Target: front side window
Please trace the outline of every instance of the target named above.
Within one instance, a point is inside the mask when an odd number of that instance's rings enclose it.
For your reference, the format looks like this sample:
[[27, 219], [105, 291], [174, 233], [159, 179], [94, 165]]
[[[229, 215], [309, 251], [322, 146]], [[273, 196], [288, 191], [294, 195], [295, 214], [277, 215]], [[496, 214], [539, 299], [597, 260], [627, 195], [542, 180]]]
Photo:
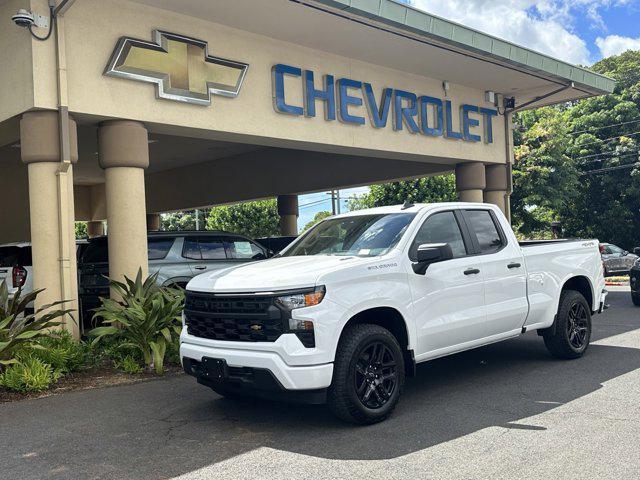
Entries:
[[624, 251], [623, 249], [615, 245], [608, 245], [608, 247], [609, 251], [606, 253], [622, 255]]
[[311, 230], [293, 246], [282, 253], [282, 256], [330, 255], [351, 256], [376, 256], [385, 254], [397, 244], [416, 215], [412, 213], [394, 213], [385, 214], [357, 215], [326, 220], [320, 223]]
[[265, 256], [263, 250], [252, 242], [246, 239], [239, 237], [229, 237], [224, 239], [228, 258], [235, 259], [251, 259], [264, 258]]
[[501, 249], [503, 245], [503, 240], [491, 215], [488, 210], [466, 210], [466, 217], [469, 222], [469, 227], [476, 236], [481, 253], [484, 254], [494, 253]]
[[453, 258], [458, 258], [467, 255], [467, 251], [464, 242], [460, 228], [453, 212], [448, 211], [434, 214], [427, 218], [418, 231], [410, 249], [409, 255], [412, 260], [416, 261], [418, 247], [423, 244], [446, 243], [450, 245], [453, 253]]

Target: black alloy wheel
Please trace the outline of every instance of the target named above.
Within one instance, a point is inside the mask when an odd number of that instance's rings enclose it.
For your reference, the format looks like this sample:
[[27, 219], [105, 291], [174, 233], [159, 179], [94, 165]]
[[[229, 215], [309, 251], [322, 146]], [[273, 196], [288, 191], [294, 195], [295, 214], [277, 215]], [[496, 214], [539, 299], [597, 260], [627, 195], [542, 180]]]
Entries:
[[397, 379], [397, 363], [393, 353], [384, 343], [377, 341], [367, 346], [361, 352], [356, 364], [355, 373], [355, 386], [358, 397], [364, 406], [371, 409], [376, 409], [384, 406], [392, 395], [396, 387]]

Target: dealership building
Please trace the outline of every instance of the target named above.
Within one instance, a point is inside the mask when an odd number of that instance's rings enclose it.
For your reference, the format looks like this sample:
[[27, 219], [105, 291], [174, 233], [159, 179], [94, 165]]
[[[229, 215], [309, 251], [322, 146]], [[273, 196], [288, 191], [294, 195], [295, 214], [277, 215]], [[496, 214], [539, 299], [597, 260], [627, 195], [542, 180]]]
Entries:
[[[0, 0], [0, 193], [0, 243], [30, 241], [32, 245], [34, 287], [47, 289], [38, 302], [77, 298], [74, 221], [87, 221], [90, 235], [102, 234], [105, 220], [108, 226], [109, 266], [111, 277], [134, 276], [140, 267], [147, 269], [147, 229], [158, 229], [158, 213], [266, 198], [277, 198], [282, 234], [295, 234], [299, 194], [454, 172], [460, 200], [496, 203], [508, 216], [513, 152], [511, 115], [516, 111], [612, 92], [614, 81], [584, 69], [389, 0], [57, 0], [51, 9], [46, 0]], [[17, 22], [11, 17], [24, 8]]]

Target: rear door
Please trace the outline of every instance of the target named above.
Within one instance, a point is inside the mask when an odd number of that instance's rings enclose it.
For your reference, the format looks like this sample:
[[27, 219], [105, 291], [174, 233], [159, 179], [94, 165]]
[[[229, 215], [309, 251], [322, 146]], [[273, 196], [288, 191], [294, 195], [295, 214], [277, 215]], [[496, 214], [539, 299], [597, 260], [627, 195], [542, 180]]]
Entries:
[[514, 241], [510, 241], [501, 226], [496, 214], [492, 210], [479, 208], [463, 210], [464, 219], [471, 234], [475, 252], [484, 275], [485, 289], [485, 301], [487, 318], [486, 323], [486, 331], [488, 337], [518, 330], [524, 325], [528, 311], [527, 288], [527, 281], [523, 255], [520, 246]]

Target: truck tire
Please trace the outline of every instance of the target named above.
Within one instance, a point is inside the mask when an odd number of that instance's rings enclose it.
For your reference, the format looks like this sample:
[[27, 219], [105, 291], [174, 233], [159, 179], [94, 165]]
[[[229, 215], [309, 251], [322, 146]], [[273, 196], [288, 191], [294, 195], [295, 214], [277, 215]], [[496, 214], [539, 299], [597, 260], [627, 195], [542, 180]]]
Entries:
[[632, 301], [635, 306], [640, 306], [640, 293], [633, 293], [632, 291], [631, 295]]
[[373, 424], [384, 420], [390, 416], [401, 395], [405, 377], [404, 358], [401, 348], [396, 338], [386, 329], [374, 324], [357, 324], [345, 329], [338, 346], [334, 366], [333, 378], [327, 397], [329, 407], [336, 416], [345, 421], [358, 424]]
[[591, 308], [581, 293], [573, 290], [565, 290], [561, 294], [555, 326], [543, 335], [545, 344], [550, 353], [555, 357], [563, 359], [573, 359], [581, 357], [588, 347], [591, 335]]

